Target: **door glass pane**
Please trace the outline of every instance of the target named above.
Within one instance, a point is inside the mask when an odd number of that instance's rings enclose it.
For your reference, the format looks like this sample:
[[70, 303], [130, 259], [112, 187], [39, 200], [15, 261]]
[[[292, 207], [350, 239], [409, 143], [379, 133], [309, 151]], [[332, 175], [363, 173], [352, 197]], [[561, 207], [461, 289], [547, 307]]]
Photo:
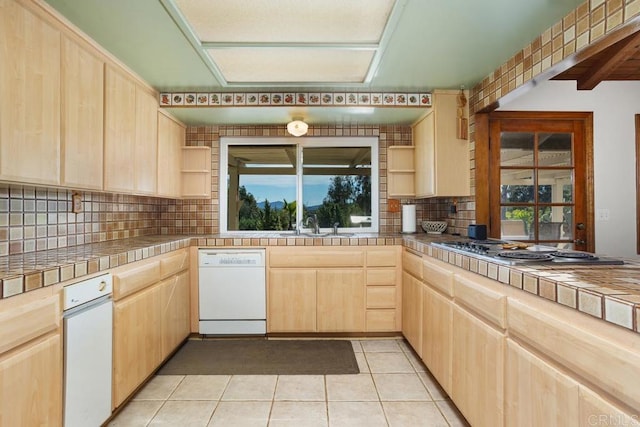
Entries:
[[370, 227], [372, 222], [371, 177], [371, 147], [328, 147], [316, 148], [303, 148], [303, 221], [311, 215], [317, 215], [319, 225], [323, 228], [333, 227], [336, 222], [340, 228], [349, 227]]
[[573, 221], [572, 216], [572, 206], [541, 206], [538, 210], [538, 220], [539, 240], [563, 240], [572, 239], [573, 231], [572, 225]]
[[534, 239], [532, 226], [534, 217], [534, 208], [518, 206], [519, 207], [501, 207], [501, 239], [521, 241]]
[[501, 203], [534, 203], [534, 188], [533, 181], [534, 171], [530, 169], [501, 169], [501, 181], [500, 185], [501, 197]]
[[527, 132], [501, 132], [500, 161], [501, 166], [532, 166], [534, 163], [534, 140], [535, 134]]
[[538, 203], [571, 203], [573, 199], [572, 172], [572, 169], [550, 170], [546, 170], [538, 169]]
[[295, 228], [296, 208], [296, 145], [228, 145], [228, 186], [227, 230], [287, 230]]
[[572, 133], [540, 133], [538, 137], [538, 166], [572, 166]]

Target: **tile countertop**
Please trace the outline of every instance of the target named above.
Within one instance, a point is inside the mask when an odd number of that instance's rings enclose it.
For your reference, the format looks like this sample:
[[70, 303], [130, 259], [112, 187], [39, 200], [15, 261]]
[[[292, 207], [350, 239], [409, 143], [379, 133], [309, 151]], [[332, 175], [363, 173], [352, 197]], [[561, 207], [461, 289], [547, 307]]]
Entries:
[[640, 260], [625, 260], [628, 264], [616, 266], [541, 266], [508, 266], [496, 264], [429, 245], [436, 241], [461, 240], [461, 236], [416, 234], [358, 234], [347, 237], [328, 237], [284, 236], [279, 233], [268, 234], [218, 235], [189, 236], [181, 235], [159, 235], [138, 237], [4, 257], [0, 257], [1, 299], [119, 266], [190, 246], [350, 246], [401, 245], [461, 268], [533, 294], [640, 333]]

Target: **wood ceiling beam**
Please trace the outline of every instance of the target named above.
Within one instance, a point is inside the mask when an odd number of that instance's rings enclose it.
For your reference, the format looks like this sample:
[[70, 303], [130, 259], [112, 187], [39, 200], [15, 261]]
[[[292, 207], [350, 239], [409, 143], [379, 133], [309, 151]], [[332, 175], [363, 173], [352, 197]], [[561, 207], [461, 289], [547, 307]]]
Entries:
[[613, 73], [620, 66], [634, 55], [637, 51], [640, 44], [640, 31], [632, 35], [621, 44], [620, 48], [595, 63], [593, 67], [582, 75], [577, 82], [577, 90], [591, 90]]

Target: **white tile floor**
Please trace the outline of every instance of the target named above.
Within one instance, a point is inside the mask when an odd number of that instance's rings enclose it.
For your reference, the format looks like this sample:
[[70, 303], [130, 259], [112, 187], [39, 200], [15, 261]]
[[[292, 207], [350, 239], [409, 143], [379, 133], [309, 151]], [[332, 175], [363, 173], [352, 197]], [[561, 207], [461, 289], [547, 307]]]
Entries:
[[399, 339], [376, 339], [372, 340], [351, 340], [361, 373], [356, 375], [251, 375], [155, 376], [127, 405], [109, 425], [114, 426], [174, 426], [183, 427], [196, 426], [253, 427], [260, 426], [315, 427], [364, 426], [368, 427], [383, 426], [464, 426], [468, 425], [444, 392], [404, 341]]

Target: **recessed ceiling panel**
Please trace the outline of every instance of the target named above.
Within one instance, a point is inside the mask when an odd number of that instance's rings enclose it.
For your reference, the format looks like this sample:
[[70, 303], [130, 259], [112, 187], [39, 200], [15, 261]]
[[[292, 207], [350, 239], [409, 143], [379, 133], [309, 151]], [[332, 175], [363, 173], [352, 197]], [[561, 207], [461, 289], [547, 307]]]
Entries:
[[208, 52], [219, 68], [226, 81], [232, 83], [243, 82], [254, 83], [285, 82], [289, 83], [306, 82], [340, 82], [359, 83], [363, 82], [374, 54], [374, 50], [350, 50], [323, 48], [244, 48], [240, 49], [209, 49]]
[[394, 4], [395, 0], [267, 0], [260, 1], [249, 0], [174, 0], [198, 37], [203, 42], [264, 43], [287, 42], [316, 43], [377, 43], [380, 39]]

